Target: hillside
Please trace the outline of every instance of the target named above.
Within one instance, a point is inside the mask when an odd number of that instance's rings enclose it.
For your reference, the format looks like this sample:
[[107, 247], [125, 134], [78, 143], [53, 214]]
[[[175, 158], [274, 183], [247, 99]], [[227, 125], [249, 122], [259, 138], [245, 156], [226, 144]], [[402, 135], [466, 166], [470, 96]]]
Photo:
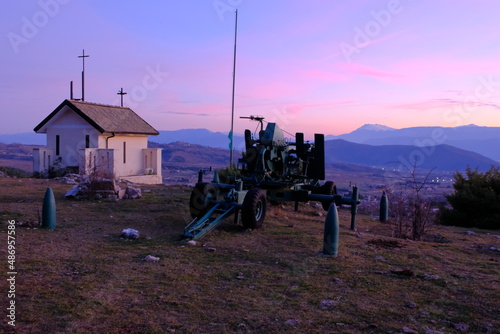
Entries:
[[[232, 217], [193, 246], [178, 238], [190, 219], [188, 205], [191, 188], [158, 185], [143, 187], [143, 199], [112, 201], [76, 201], [64, 199], [64, 194], [73, 186], [53, 181], [0, 178], [0, 188], [10, 190], [2, 192], [0, 214], [3, 218], [0, 230], [6, 241], [8, 222], [14, 222], [16, 245], [15, 279], [16, 333], [205, 333], [209, 334], [250, 333], [415, 333], [498, 333], [500, 322], [498, 316], [500, 275], [497, 231], [466, 230], [461, 228], [432, 226], [423, 242], [391, 238], [392, 223], [379, 223], [371, 214], [360, 213], [357, 218], [357, 231], [351, 231], [349, 210], [340, 209], [339, 257], [318, 256], [322, 250], [324, 218], [313, 205], [301, 204], [297, 213], [292, 205], [270, 206], [262, 229], [250, 231], [232, 223]], [[57, 223], [54, 231], [34, 227], [47, 186], [53, 189], [57, 206]], [[137, 229], [141, 236], [136, 240], [120, 239], [121, 231], [127, 228]], [[14, 333], [5, 316], [0, 327], [1, 333]], [[9, 301], [6, 289], [0, 305], [5, 310]], [[7, 246], [0, 249], [1, 257], [7, 259]], [[150, 254], [158, 261], [149, 262], [144, 259]]]
[[21, 169], [28, 172], [33, 172], [33, 158], [32, 154], [33, 148], [38, 147], [37, 145], [10, 144], [9, 144], [0, 143], [0, 166], [12, 167]]
[[[163, 164], [167, 166], [201, 167], [206, 168], [213, 166], [226, 166], [229, 161], [229, 150], [225, 149], [209, 147], [200, 145], [183, 142], [177, 142], [166, 144], [159, 144], [150, 142], [149, 146], [153, 148], [162, 148], [162, 156]], [[237, 156], [238, 152], [235, 153]]]

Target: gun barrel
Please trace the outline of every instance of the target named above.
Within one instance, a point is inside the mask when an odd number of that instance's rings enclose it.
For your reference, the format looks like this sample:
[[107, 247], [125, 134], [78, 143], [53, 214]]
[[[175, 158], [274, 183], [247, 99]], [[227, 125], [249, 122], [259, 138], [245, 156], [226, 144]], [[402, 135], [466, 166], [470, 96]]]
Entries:
[[253, 120], [260, 121], [264, 120], [264, 117], [260, 116], [240, 116], [240, 119], [248, 119]]

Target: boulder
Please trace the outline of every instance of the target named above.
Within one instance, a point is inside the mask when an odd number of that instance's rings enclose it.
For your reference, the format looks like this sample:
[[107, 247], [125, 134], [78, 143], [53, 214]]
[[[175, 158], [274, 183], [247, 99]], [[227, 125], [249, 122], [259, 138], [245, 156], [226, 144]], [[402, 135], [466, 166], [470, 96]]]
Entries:
[[68, 197], [73, 198], [77, 196], [79, 192], [79, 190], [80, 190], [78, 185], [76, 185], [64, 195], [66, 196], [64, 197]]
[[134, 240], [139, 238], [139, 231], [135, 229], [129, 228], [122, 230], [120, 237], [126, 239], [130, 239]]
[[[118, 196], [119, 186], [117, 186], [115, 180], [111, 179], [94, 179], [84, 178], [80, 183], [76, 185], [70, 190], [66, 193], [65, 197], [68, 198], [80, 200], [81, 199], [102, 199], [117, 200]], [[75, 176], [75, 180], [77, 179]]]
[[159, 261], [160, 258], [158, 257], [156, 257], [152, 255], [147, 255], [143, 260], [143, 261], [148, 262], [155, 262]]
[[125, 195], [122, 197], [125, 199], [132, 199], [141, 198], [142, 196], [141, 190], [140, 188], [136, 188], [129, 186], [125, 189]]

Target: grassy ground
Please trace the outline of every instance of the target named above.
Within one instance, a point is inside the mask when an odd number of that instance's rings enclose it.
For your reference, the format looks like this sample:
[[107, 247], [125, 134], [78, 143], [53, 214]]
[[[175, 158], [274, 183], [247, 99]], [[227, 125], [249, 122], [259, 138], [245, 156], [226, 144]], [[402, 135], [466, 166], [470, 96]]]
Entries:
[[[188, 221], [188, 200], [191, 188], [180, 186], [143, 186], [142, 190], [150, 190], [141, 199], [116, 201], [67, 201], [63, 194], [72, 187], [54, 181], [0, 178], [0, 195], [2, 279], [2, 329], [7, 333], [13, 331], [7, 323], [7, 226], [8, 219], [24, 224], [37, 220], [46, 187], [53, 187], [57, 204], [57, 225], [54, 231], [16, 226], [16, 333], [360, 333], [396, 333], [411, 329], [419, 333], [438, 331], [445, 333], [497, 333], [500, 328], [500, 252], [491, 249], [500, 247], [499, 231], [472, 230], [475, 234], [466, 234], [464, 229], [434, 226], [426, 242], [415, 242], [390, 238], [391, 228], [366, 216], [358, 216], [356, 232], [349, 230], [350, 220], [347, 210], [340, 210], [341, 229], [338, 257], [318, 256], [322, 248], [324, 216], [318, 217], [319, 208], [302, 203], [299, 213], [293, 212], [293, 205], [272, 207], [262, 229], [247, 232], [230, 220], [193, 246], [178, 239]], [[135, 228], [142, 234], [138, 240], [128, 241], [118, 237], [124, 228]], [[158, 262], [141, 261], [148, 255], [160, 257]]]

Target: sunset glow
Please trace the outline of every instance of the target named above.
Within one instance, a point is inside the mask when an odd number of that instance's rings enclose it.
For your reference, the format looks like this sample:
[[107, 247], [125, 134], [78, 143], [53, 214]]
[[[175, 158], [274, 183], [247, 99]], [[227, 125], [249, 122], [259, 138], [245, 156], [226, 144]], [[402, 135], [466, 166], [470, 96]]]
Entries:
[[500, 127], [500, 44], [498, 40], [500, 3], [493, 1], [360, 1], [340, 2], [324, 0], [306, 1], [221, 0], [153, 1], [120, 1], [30, 0], [6, 2], [0, 14], [1, 53], [0, 62], [1, 133], [28, 132], [65, 99], [69, 98], [69, 84], [73, 81], [75, 98], [81, 97], [82, 49], [91, 57], [85, 59], [85, 101], [119, 105], [120, 97], [116, 94], [122, 87], [126, 93], [124, 102], [158, 130], [197, 128], [226, 132], [230, 130], [234, 27], [234, 10], [238, 8], [238, 34], [235, 107], [236, 118], [235, 131], [241, 133], [249, 124], [238, 116], [261, 115], [270, 121], [277, 121], [288, 132], [322, 133], [338, 135], [352, 131], [366, 123], [379, 123], [395, 128], [419, 126], [456, 126], [470, 124]]

